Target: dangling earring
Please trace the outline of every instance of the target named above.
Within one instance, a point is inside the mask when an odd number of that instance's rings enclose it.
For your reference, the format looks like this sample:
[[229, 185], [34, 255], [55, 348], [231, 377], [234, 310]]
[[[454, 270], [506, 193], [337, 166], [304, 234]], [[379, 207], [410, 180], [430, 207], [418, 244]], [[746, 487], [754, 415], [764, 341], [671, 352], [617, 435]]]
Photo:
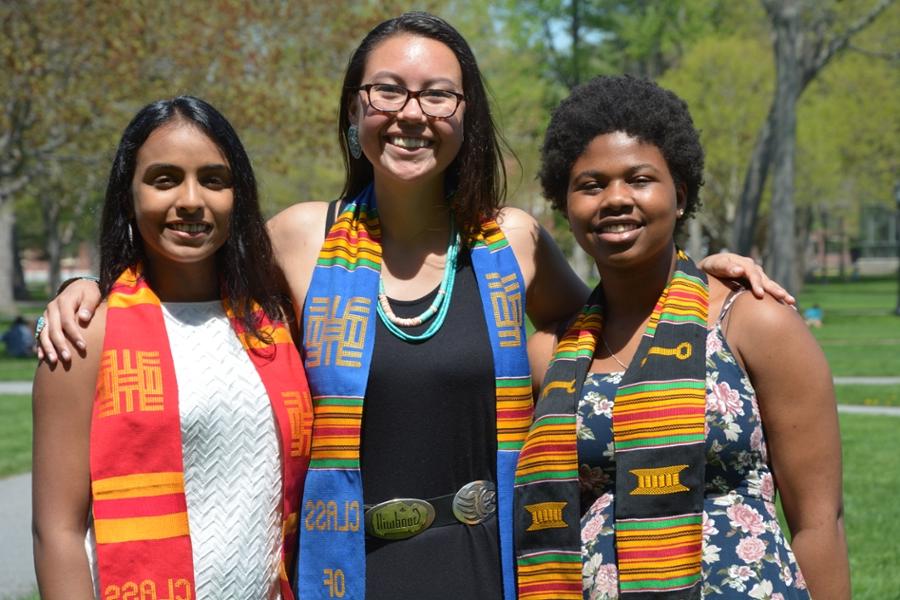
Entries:
[[362, 156], [362, 152], [358, 134], [358, 127], [355, 125], [350, 125], [348, 129], [348, 144], [350, 153], [354, 159], [358, 159]]
[[130, 247], [134, 247], [133, 233], [131, 224], [130, 221], [127, 225], [127, 232], [129, 245]]

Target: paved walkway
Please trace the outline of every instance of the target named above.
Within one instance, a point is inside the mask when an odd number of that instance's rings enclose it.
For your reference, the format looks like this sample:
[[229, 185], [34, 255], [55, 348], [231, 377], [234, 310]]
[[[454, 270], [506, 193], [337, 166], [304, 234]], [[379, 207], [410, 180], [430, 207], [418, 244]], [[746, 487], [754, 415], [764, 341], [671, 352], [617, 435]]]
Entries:
[[31, 529], [31, 474], [27, 473], [0, 480], [0, 593], [2, 599], [20, 598], [33, 592], [36, 588], [33, 563]]

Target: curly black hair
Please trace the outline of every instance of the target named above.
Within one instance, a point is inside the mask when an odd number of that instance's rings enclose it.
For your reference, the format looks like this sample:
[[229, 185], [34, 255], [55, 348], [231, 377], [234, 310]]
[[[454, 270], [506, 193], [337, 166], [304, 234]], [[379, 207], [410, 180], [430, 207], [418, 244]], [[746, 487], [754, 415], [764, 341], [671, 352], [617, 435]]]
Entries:
[[627, 76], [599, 76], [578, 87], [554, 110], [541, 150], [542, 158], [539, 176], [544, 194], [555, 209], [566, 212], [567, 193], [571, 168], [593, 139], [600, 135], [621, 131], [643, 142], [652, 144], [659, 148], [677, 185], [683, 185], [686, 190], [686, 203], [683, 215], [679, 219], [679, 224], [691, 216], [699, 207], [699, 189], [703, 184], [704, 153], [686, 103], [672, 92], [649, 80]]

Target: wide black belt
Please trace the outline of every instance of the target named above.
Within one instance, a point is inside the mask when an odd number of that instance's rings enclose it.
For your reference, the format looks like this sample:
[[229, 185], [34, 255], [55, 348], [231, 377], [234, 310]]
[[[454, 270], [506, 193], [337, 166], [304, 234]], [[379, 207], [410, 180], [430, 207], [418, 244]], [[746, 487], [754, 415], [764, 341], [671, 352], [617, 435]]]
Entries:
[[415, 536], [429, 528], [461, 523], [471, 525], [481, 523], [496, 513], [496, 486], [492, 481], [479, 480], [468, 483], [455, 493], [427, 499], [407, 498], [396, 498], [373, 505], [365, 505], [365, 530], [368, 535], [385, 540], [400, 540]]

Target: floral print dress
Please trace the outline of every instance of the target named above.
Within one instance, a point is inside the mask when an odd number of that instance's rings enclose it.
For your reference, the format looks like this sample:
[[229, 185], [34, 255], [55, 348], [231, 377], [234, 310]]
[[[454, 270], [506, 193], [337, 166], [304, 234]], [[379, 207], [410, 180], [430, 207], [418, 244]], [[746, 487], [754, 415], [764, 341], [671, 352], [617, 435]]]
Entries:
[[[709, 331], [707, 344], [706, 481], [703, 521], [702, 566], [702, 596], [708, 598], [775, 600], [808, 599], [809, 595], [794, 556], [776, 518], [774, 480], [767, 463], [767, 450], [755, 394], [748, 378], [736, 361], [724, 338], [720, 320]], [[598, 600], [619, 597], [614, 535], [615, 467], [613, 452], [612, 413], [616, 392], [624, 372], [608, 374], [589, 373], [584, 384], [577, 417], [579, 476], [582, 491], [581, 524], [583, 567], [583, 598]]]

